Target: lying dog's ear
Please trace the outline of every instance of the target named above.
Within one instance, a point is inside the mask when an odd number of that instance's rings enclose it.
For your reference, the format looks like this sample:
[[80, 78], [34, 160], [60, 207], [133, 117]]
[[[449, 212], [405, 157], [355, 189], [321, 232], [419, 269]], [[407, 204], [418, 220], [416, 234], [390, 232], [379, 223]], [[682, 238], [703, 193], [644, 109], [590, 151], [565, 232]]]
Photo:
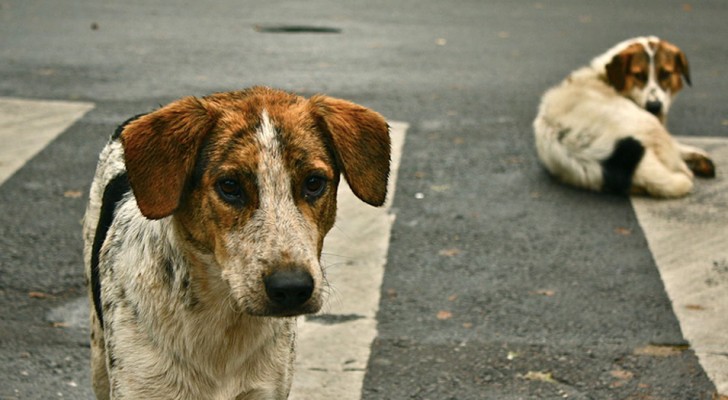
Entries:
[[[618, 53], [612, 59], [606, 66], [606, 72], [608, 81], [618, 92], [622, 92], [626, 90], [630, 90], [633, 84], [633, 80], [627, 78], [635, 72], [633, 64], [638, 63], [643, 64], [644, 69], [647, 67], [648, 57], [642, 45], [638, 43], [634, 43]], [[636, 59], [637, 56], [641, 57]]]
[[689, 66], [686, 55], [683, 51], [679, 50], [675, 57], [677, 70], [681, 73], [685, 80], [688, 85], [691, 86], [691, 80], [690, 75]]
[[675, 45], [664, 40], [659, 42], [658, 48], [655, 56], [656, 60], [661, 60], [666, 63], [674, 65], [674, 73], [682, 75], [682, 76], [687, 84], [691, 86], [691, 80], [688, 61], [684, 52]]
[[622, 92], [625, 88], [626, 84], [626, 77], [632, 56], [632, 52], [621, 52], [613, 57], [610, 63], [606, 65], [607, 78], [609, 82], [618, 92]]
[[139, 208], [144, 216], [151, 219], [158, 219], [171, 215], [178, 206], [187, 179], [194, 167], [196, 157], [207, 133], [214, 127], [216, 118], [213, 112], [206, 107], [202, 100], [192, 97], [187, 97], [172, 103], [152, 113], [143, 116], [131, 122], [123, 128], [121, 135], [128, 178]]
[[347, 182], [355, 195], [368, 204], [380, 207], [386, 199], [387, 187], [390, 165], [390, 157], [391, 145], [388, 125], [385, 119], [379, 114], [369, 109], [347, 101], [319, 95], [311, 98], [313, 113], [317, 116], [322, 129], [330, 138], [335, 149], [337, 161]]

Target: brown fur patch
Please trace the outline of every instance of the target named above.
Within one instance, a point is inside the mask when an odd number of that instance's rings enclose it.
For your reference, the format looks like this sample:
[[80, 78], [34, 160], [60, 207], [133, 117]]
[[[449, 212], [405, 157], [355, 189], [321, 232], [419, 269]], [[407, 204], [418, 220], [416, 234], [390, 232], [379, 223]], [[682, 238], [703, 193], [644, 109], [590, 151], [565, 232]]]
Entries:
[[690, 73], [687, 58], [684, 53], [677, 46], [665, 41], [660, 41], [658, 45], [654, 56], [656, 69], [656, 78], [660, 86], [666, 90], [671, 90], [673, 94], [682, 89], [682, 77], [689, 85], [691, 82]]
[[631, 45], [621, 52], [613, 57], [612, 61], [606, 66], [608, 81], [619, 93], [627, 93], [635, 87], [642, 88], [648, 81], [650, 60], [649, 55], [641, 44], [636, 43]]
[[386, 120], [379, 114], [363, 107], [346, 101], [322, 96], [316, 96], [311, 99], [314, 112], [320, 117], [322, 129], [328, 132], [336, 149], [338, 161], [342, 168], [344, 176], [355, 194], [362, 200], [372, 205], [379, 206], [385, 202], [390, 162], [390, 140]]
[[[616, 55], [606, 67], [608, 81], [619, 93], [626, 93], [635, 88], [644, 88], [650, 73], [650, 58], [648, 54], [640, 43], [635, 43]], [[653, 42], [647, 44], [654, 53], [655, 78], [662, 90], [669, 90], [674, 94], [682, 89], [682, 77], [689, 85], [691, 81], [688, 62], [686, 56], [677, 46], [665, 41]]]
[[697, 155], [697, 154], [685, 159], [685, 161], [689, 169], [697, 176], [708, 178], [714, 178], [716, 173], [715, 170], [715, 166], [711, 159], [701, 155]]
[[193, 97], [187, 97], [144, 116], [128, 124], [122, 134], [121, 139], [124, 147], [125, 161], [130, 183], [140, 209], [145, 216], [151, 219], [158, 219], [170, 215], [177, 207], [189, 173], [194, 166], [197, 150], [205, 136], [214, 126], [217, 116], [215, 110], [209, 107], [202, 101]]

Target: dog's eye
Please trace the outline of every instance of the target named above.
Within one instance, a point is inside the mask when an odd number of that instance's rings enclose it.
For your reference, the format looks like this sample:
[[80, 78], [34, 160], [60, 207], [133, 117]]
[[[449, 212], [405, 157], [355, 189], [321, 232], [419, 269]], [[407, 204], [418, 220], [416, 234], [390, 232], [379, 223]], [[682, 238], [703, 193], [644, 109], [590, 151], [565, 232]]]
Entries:
[[638, 72], [640, 73], [636, 73], [635, 76], [639, 81], [646, 82], [648, 78], [648, 77], [647, 73], [643, 72]]
[[318, 175], [311, 175], [304, 180], [303, 187], [303, 194], [304, 198], [308, 201], [313, 201], [320, 197], [325, 191], [327, 182], [325, 178]]
[[658, 72], [658, 80], [662, 81], [666, 80], [670, 78], [671, 74], [669, 71], [662, 69]]
[[227, 202], [235, 204], [241, 204], [244, 200], [244, 194], [239, 182], [233, 179], [226, 178], [221, 180], [217, 182], [217, 190], [222, 199]]

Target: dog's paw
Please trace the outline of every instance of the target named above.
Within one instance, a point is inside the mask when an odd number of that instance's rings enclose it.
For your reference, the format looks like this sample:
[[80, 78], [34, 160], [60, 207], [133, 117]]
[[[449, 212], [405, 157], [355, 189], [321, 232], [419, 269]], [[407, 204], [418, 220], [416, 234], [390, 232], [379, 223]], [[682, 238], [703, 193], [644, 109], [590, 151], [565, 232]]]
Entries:
[[707, 178], [715, 178], [715, 167], [713, 161], [709, 158], [705, 156], [698, 154], [693, 154], [685, 160], [688, 167], [696, 176]]

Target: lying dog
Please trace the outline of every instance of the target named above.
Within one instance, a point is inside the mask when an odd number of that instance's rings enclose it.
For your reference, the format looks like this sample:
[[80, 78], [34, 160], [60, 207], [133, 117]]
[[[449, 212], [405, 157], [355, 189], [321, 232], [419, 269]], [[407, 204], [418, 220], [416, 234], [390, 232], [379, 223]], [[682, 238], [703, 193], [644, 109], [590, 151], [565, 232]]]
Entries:
[[307, 99], [268, 88], [256, 87], [248, 90], [181, 99], [151, 113], [134, 118], [120, 127], [101, 153], [84, 222], [86, 276], [91, 304], [91, 356], [94, 391], [99, 399], [286, 399], [291, 385], [296, 315], [317, 312], [322, 305], [325, 280], [319, 261], [324, 237], [335, 222], [337, 184], [342, 173], [355, 194], [365, 202], [378, 207], [385, 200], [390, 161], [390, 142], [387, 123], [378, 113], [349, 102], [320, 95]]
[[569, 184], [593, 190], [621, 193], [643, 193], [658, 197], [677, 197], [687, 195], [693, 187], [693, 175], [715, 177], [714, 165], [705, 151], [679, 143], [669, 134], [664, 125], [673, 98], [682, 87], [682, 78], [690, 85], [689, 67], [685, 54], [674, 45], [654, 37], [639, 37], [622, 42], [593, 60], [589, 66], [576, 70], [560, 84], [547, 91], [542, 98], [537, 117], [533, 123], [538, 156], [548, 171], [558, 179]]

